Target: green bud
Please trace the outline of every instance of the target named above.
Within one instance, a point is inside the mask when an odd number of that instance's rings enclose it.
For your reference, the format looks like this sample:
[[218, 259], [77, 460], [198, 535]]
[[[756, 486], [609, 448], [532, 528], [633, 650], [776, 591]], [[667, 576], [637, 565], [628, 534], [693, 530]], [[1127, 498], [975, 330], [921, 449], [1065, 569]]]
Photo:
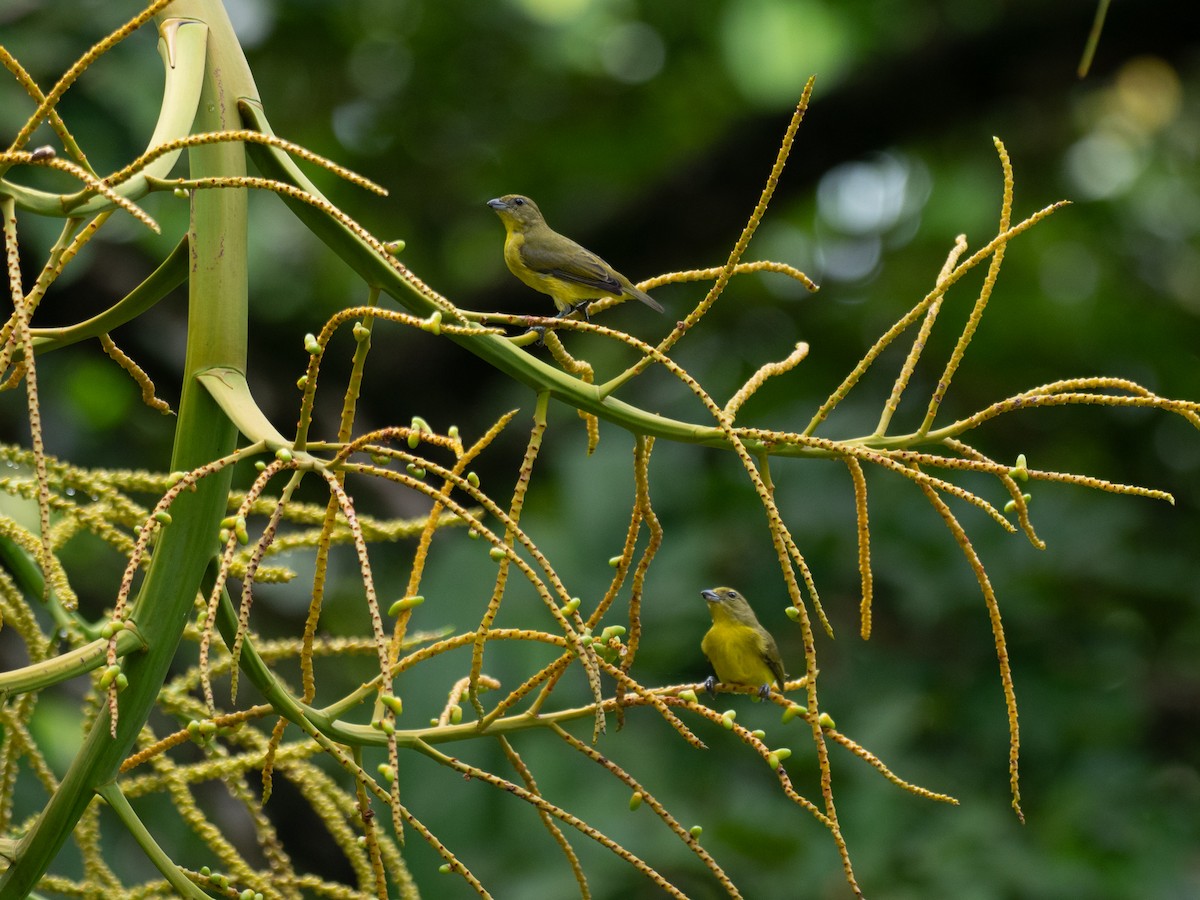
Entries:
[[246, 526], [246, 521], [244, 516], [238, 516], [235, 523], [234, 532], [240, 544], [245, 545], [249, 543], [249, 538]]
[[698, 702], [698, 698], [696, 692], [692, 689], [686, 689], [679, 692], [678, 697], [688, 702], [694, 703]]
[[169, 474], [167, 482], [169, 486], [173, 486], [177, 484], [186, 477], [186, 473], [180, 471], [176, 471]]
[[461, 706], [455, 704], [450, 706], [449, 711], [449, 720], [451, 724], [457, 725], [461, 723], [463, 712]]
[[785, 613], [790, 620], [794, 621], [798, 621], [800, 617], [800, 612], [798, 608], [789, 605], [789, 606], [785, 608]]
[[382, 704], [388, 708], [393, 714], [398, 716], [402, 714], [403, 706], [401, 698], [390, 694], [380, 696], [380, 700]]
[[757, 729], [751, 732], [752, 736], [753, 736], [761, 741], [765, 736], [765, 731], [761, 729]]
[[796, 704], [790, 704], [783, 712], [781, 719], [783, 723], [789, 722], [796, 717], [807, 713], [807, 708]]
[[218, 526], [223, 529], [231, 529], [234, 525], [237, 518], [235, 515], [230, 515], [221, 520]]
[[304, 338], [304, 349], [311, 355], [317, 355], [321, 350], [320, 345], [315, 335], [311, 333], [307, 333]]
[[396, 616], [399, 612], [416, 607], [424, 602], [424, 597], [420, 595], [415, 595], [402, 598], [394, 602], [389, 609], [389, 615]]
[[420, 440], [419, 434], [415, 430], [408, 435], [407, 442], [410, 449], [415, 449], [419, 446]]
[[435, 310], [427, 320], [423, 321], [420, 325], [421, 329], [436, 335], [440, 335], [441, 331], [442, 313], [440, 310]]
[[173, 191], [174, 196], [180, 199], [188, 199], [189, 195], [188, 191], [181, 187], [177, 187]]
[[1024, 453], [1018, 455], [1015, 466], [1009, 470], [1010, 476], [1023, 481], [1027, 481], [1029, 476], [1027, 466], [1027, 461]]
[[474, 488], [478, 488], [480, 483], [478, 475], [473, 471], [469, 471], [466, 476], [466, 479], [469, 485]]
[[639, 808], [643, 801], [643, 795], [639, 790], [632, 793], [629, 802], [629, 807], [630, 811], [634, 811]]
[[615, 637], [622, 637], [626, 632], [626, 627], [618, 625], [612, 625], [603, 629], [599, 638], [601, 642], [606, 642]]
[[386, 250], [392, 255], [397, 255], [405, 249], [406, 243], [403, 239], [395, 239], [384, 244]]
[[597, 642], [593, 646], [598, 657], [608, 663], [612, 664], [616, 662], [617, 656], [617, 650], [611, 647], [606, 644], [602, 644]]
[[780, 764], [792, 755], [791, 749], [786, 747], [781, 747], [772, 751], [769, 755], [769, 762], [772, 769], [778, 768]]
[[115, 686], [118, 692], [125, 690], [128, 686], [129, 682], [125, 673], [121, 672], [117, 674], [117, 675], [114, 681]]
[[438, 867], [438, 871], [442, 874], [449, 874], [451, 871], [451, 866], [449, 863], [445, 863]]
[[481, 537], [481, 533], [477, 530], [472, 528], [468, 530], [468, 537], [473, 540], [477, 540]]
[[489, 549], [489, 554], [492, 559], [498, 561], [506, 558], [507, 554], [504, 547], [494, 546]]
[[99, 685], [102, 690], [107, 690], [112, 684], [121, 671], [119, 664], [114, 664], [105, 668], [103, 673], [100, 678]]
[[207, 879], [211, 874], [211, 869], [206, 865], [199, 870], [201, 875]]
[[623, 557], [619, 556], [613, 556], [608, 561], [608, 565], [613, 568], [618, 568], [620, 565]]
[[356, 322], [353, 327], [352, 332], [356, 341], [361, 342], [370, 338], [371, 332], [372, 331], [360, 322]]
[[247, 888], [242, 891], [239, 895], [239, 900], [254, 900], [254, 890]]
[[688, 830], [692, 838], [698, 840], [702, 834], [703, 830], [702, 826], [698, 825], [694, 825]]
[[285, 447], [281, 447], [276, 451], [275, 456], [277, 460], [287, 463], [292, 461], [293, 456], [291, 450]]
[[581, 599], [577, 597], [572, 597], [568, 602], [563, 605], [562, 610], [563, 614], [568, 616], [574, 614], [579, 608], [581, 603]]
[[308, 381], [307, 374], [305, 374], [296, 379], [296, 385], [299, 391], [303, 391], [306, 389]]
[[422, 467], [417, 466], [415, 463], [409, 463], [406, 467], [407, 472], [416, 479], [423, 479], [426, 474], [426, 470]]
[[458, 426], [453, 424], [449, 426], [447, 432], [447, 436], [452, 440], [457, 440], [459, 436], [459, 431]]
[[836, 726], [832, 717], [827, 712], [821, 712], [818, 717], [818, 722], [821, 727], [828, 728], [835, 728]]
[[395, 773], [393, 769], [389, 764], [381, 763], [377, 768], [377, 772], [389, 783], [393, 782], [395, 778]]
[[230, 536], [230, 532], [228, 528], [224, 528], [219, 531], [218, 536], [220, 543], [224, 544], [228, 542]]
[[164, 510], [155, 511], [154, 517], [156, 521], [163, 525], [169, 525], [172, 521], [172, 517], [170, 513]]
[[387, 466], [390, 462], [391, 458], [385, 454], [371, 454], [370, 458], [375, 465], [380, 466]]
[[734, 725], [735, 712], [732, 710], [728, 710], [722, 716], [722, 725], [727, 730], [732, 730]]
[[[1007, 514], [1017, 509], [1017, 504], [1015, 500], [1011, 499], [1004, 505], [1004, 510]], [[1023, 493], [1021, 496], [1027, 506], [1031, 499], [1031, 495], [1027, 493]]]
[[115, 633], [116, 629], [114, 627], [116, 623], [109, 621], [100, 628], [99, 635], [102, 638], [106, 640], [111, 639]]
[[264, 471], [266, 467], [266, 463], [262, 460], [258, 460], [254, 463], [254, 467], [256, 471], [260, 472]]

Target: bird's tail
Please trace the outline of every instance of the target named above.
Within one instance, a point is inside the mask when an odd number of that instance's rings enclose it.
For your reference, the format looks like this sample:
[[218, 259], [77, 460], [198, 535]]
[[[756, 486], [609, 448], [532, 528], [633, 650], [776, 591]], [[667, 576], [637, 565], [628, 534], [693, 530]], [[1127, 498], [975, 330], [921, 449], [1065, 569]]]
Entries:
[[660, 313], [664, 313], [664, 307], [649, 295], [635, 287], [631, 286], [629, 290], [631, 296]]

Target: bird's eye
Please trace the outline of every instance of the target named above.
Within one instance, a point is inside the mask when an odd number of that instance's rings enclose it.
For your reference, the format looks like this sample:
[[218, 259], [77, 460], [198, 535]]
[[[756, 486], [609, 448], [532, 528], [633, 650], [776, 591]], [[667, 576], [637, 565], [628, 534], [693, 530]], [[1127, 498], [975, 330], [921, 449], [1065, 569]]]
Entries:
[[513, 202], [516, 206], [524, 205], [525, 202], [523, 198], [515, 198]]

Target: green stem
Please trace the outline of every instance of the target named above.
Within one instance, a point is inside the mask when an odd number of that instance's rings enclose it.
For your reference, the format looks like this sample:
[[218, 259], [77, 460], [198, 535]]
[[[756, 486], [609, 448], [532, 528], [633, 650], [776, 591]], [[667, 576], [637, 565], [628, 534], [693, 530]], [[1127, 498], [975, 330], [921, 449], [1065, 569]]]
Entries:
[[97, 788], [97, 793], [105, 800], [156, 867], [180, 896], [194, 900], [211, 900], [210, 896], [193, 883], [175, 864], [169, 856], [158, 844], [149, 830], [133, 809], [128, 800], [115, 782], [110, 782]]
[[32, 329], [35, 352], [39, 354], [104, 334], [132, 320], [154, 305], [172, 290], [185, 282], [188, 272], [188, 242], [185, 236], [162, 263], [136, 288], [110, 308], [86, 321], [69, 326]]
[[[106, 662], [108, 639], [97, 639], [81, 647], [37, 663], [0, 673], [0, 702], [7, 702], [11, 696], [41, 689], [57, 684], [98, 668]], [[145, 641], [136, 630], [127, 628], [117, 634], [117, 656], [121, 657], [146, 649]]]
[[[114, 727], [107, 708], [98, 716], [55, 793], [21, 842], [17, 856], [0, 881], [0, 900], [18, 900], [27, 896], [51, 865], [98, 789], [113, 779], [151, 712], [172, 663], [214, 545], [219, 522], [224, 514], [232, 471], [226, 466], [179, 497], [172, 509], [173, 523], [164, 528], [131, 615], [148, 646], [147, 652], [127, 658], [125, 670], [130, 685], [120, 696], [120, 716]], [[245, 369], [247, 306], [246, 207], [245, 190], [194, 191], [192, 205], [188, 343], [171, 470], [188, 471], [231, 453], [236, 443], [236, 430], [194, 376], [216, 365]], [[204, 82], [195, 128], [201, 131], [221, 130], [237, 124], [236, 97], [256, 94], [251, 74], [224, 10], [218, 0], [178, 0], [170, 9], [175, 16], [192, 16], [207, 23], [210, 33]], [[245, 157], [240, 145], [223, 143], [190, 149], [191, 174], [200, 177], [235, 177], [245, 175]]]

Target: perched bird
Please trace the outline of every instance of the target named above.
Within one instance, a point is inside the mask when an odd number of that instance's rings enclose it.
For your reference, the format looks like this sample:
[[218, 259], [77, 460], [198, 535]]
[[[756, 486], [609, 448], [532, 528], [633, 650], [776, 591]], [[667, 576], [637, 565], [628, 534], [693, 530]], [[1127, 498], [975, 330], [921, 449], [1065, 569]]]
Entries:
[[[784, 688], [785, 672], [776, 642], [767, 630], [760, 624], [746, 599], [737, 591], [727, 586], [702, 591], [701, 595], [707, 602], [713, 624], [702, 640], [701, 649], [712, 665], [719, 681], [731, 684], [759, 686], [759, 696], [765, 698], [769, 695], [771, 683], [775, 681], [782, 693]], [[715, 683], [713, 676], [709, 676], [704, 684], [711, 694]]]
[[572, 240], [554, 231], [548, 226], [534, 201], [522, 195], [510, 194], [488, 201], [487, 205], [497, 212], [506, 229], [504, 256], [508, 268], [522, 282], [552, 298], [561, 317], [582, 309], [586, 320], [588, 303], [606, 297], [633, 297], [661, 313], [664, 308], [602, 259]]

